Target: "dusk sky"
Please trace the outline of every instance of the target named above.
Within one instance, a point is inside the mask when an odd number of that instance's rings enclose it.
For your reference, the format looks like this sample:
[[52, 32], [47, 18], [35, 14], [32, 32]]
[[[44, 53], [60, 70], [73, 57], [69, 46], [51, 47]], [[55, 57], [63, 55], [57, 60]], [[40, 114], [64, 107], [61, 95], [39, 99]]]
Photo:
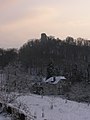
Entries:
[[0, 47], [7, 48], [13, 47], [18, 48], [28, 41], [28, 39], [39, 38], [41, 33], [44, 32], [48, 35], [52, 35], [56, 37], [58, 37], [62, 39], [66, 38], [67, 36], [71, 36], [77, 38], [77, 37], [81, 37], [85, 38], [90, 39], [90, 0], [0, 0]]

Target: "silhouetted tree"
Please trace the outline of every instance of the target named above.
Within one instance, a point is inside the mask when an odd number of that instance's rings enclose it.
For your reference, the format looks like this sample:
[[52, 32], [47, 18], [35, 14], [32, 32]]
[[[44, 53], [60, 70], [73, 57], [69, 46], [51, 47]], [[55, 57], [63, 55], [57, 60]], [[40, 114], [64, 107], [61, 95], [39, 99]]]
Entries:
[[51, 78], [49, 77], [55, 76], [55, 72], [54, 65], [53, 61], [51, 60], [47, 67], [47, 74], [46, 79]]

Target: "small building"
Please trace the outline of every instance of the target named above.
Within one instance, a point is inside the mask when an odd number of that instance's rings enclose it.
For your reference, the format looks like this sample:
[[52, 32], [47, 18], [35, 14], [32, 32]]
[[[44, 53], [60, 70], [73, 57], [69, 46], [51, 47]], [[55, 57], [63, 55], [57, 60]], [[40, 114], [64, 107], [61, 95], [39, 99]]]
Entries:
[[55, 77], [50, 77], [50, 78], [46, 80], [44, 79], [42, 83], [43, 91], [43, 93], [49, 95], [53, 95], [54, 94], [55, 95], [62, 94], [63, 90], [63, 87], [67, 86], [66, 85], [66, 78], [63, 76], [53, 76]]
[[67, 87], [68, 82], [67, 81], [65, 77], [63, 76], [53, 76], [55, 77], [51, 77], [48, 79], [45, 78], [41, 81], [34, 82], [32, 86], [31, 92], [36, 94], [45, 95], [59, 95], [64, 93], [64, 91]]

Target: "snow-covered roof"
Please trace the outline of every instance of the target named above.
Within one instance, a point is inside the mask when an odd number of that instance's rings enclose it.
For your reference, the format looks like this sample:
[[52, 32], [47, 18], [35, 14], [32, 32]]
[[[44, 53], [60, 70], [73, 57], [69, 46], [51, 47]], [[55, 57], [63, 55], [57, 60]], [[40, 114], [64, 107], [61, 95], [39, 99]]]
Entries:
[[50, 79], [44, 80], [45, 83], [56, 84], [60, 81], [63, 80], [67, 79], [63, 76], [56, 76], [52, 77], [48, 78]]

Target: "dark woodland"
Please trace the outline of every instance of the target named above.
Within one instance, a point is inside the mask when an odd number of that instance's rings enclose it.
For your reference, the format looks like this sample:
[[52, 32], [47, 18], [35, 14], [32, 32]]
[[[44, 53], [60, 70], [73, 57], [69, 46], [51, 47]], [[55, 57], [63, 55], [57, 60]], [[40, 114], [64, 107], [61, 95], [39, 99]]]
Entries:
[[37, 74], [35, 75], [41, 74], [44, 76], [46, 75], [46, 71], [47, 67], [51, 60], [53, 62], [55, 70], [56, 71], [52, 74], [59, 75], [63, 75], [67, 77], [67, 79], [68, 79], [74, 82], [75, 81], [82, 81], [82, 80], [86, 81], [90, 81], [90, 41], [85, 39], [79, 38], [77, 40], [71, 37], [68, 37], [64, 40], [58, 39], [60, 38], [55, 39], [55, 37], [51, 36], [48, 37], [45, 33], [42, 33], [40, 39], [30, 40], [21, 47], [20, 48], [19, 50], [13, 49], [8, 49], [6, 50], [1, 48], [0, 51], [0, 66], [3, 68], [9, 64], [10, 63], [12, 63], [16, 61], [21, 63], [24, 67], [26, 71], [29, 69], [30, 69], [30, 74]]

